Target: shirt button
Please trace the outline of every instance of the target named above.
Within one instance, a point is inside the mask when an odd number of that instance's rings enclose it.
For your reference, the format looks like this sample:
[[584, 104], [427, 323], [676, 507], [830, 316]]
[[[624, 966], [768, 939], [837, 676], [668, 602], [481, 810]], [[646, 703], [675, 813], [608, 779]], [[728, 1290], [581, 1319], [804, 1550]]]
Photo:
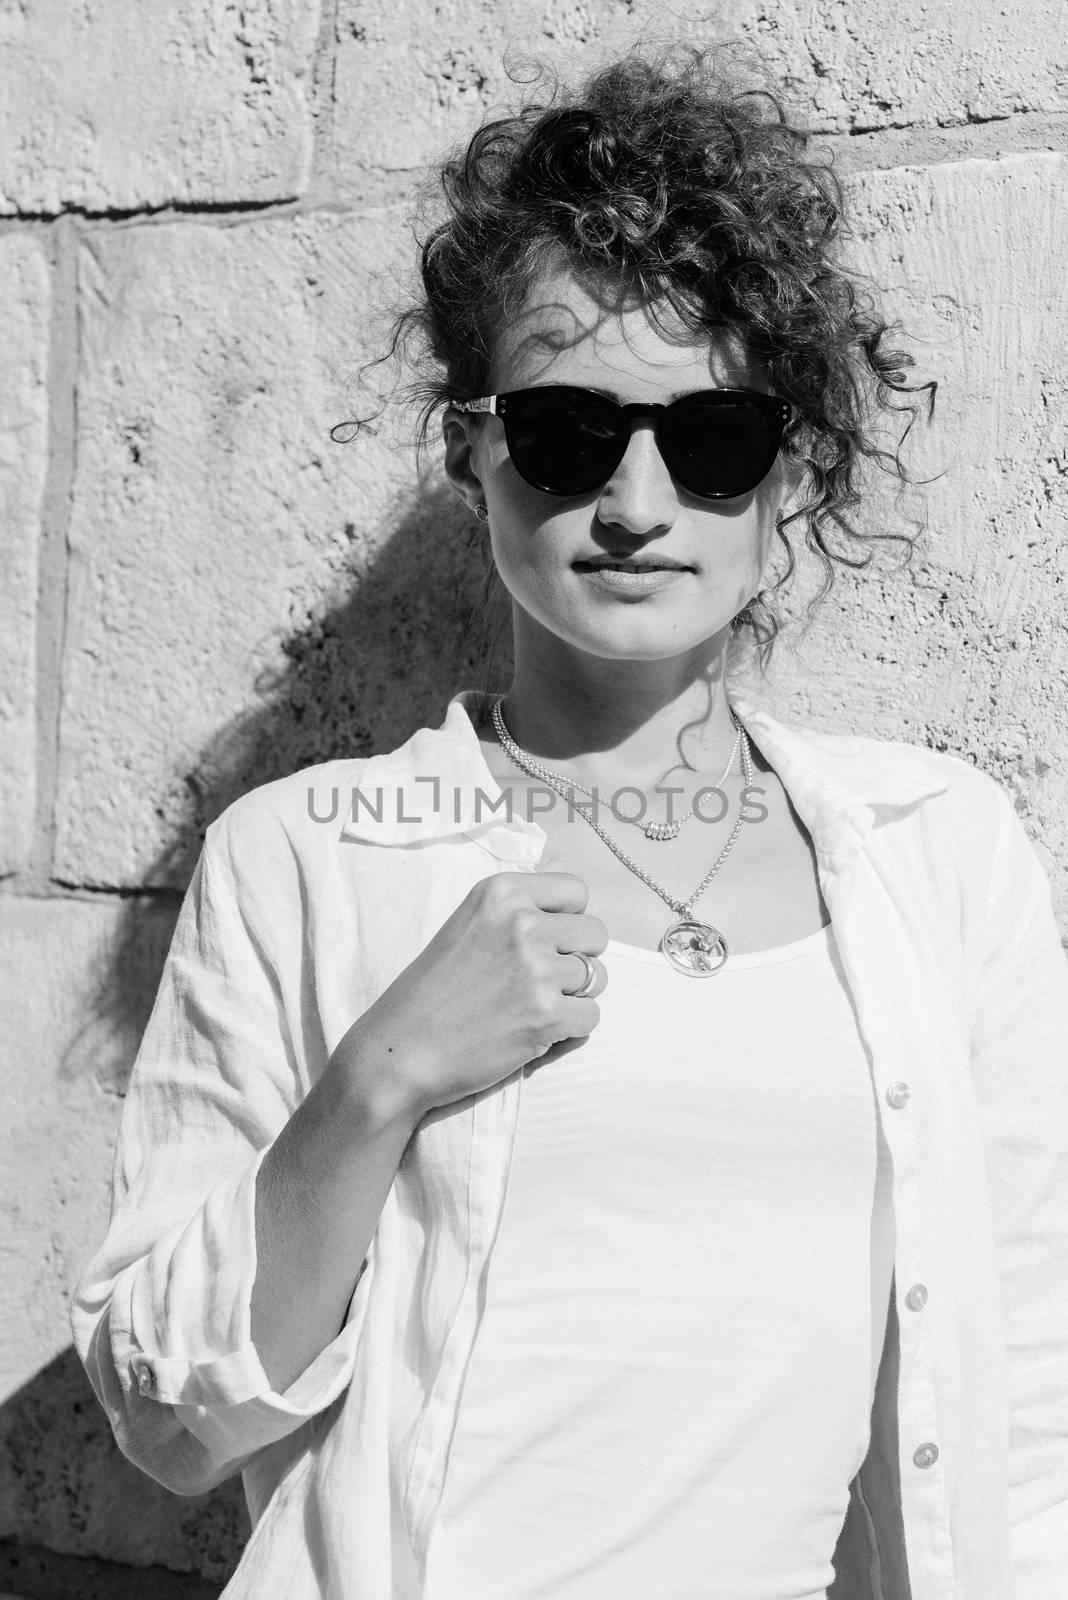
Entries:
[[911, 1091], [907, 1083], [899, 1080], [890, 1084], [886, 1091], [885, 1097], [889, 1105], [895, 1109], [901, 1109], [909, 1099]]
[[932, 1442], [924, 1442], [914, 1451], [913, 1458], [914, 1464], [920, 1468], [927, 1468], [931, 1466], [938, 1460], [939, 1452], [937, 1446]]
[[923, 1309], [928, 1299], [928, 1292], [924, 1284], [917, 1283], [910, 1288], [905, 1297], [906, 1306], [912, 1311], [919, 1311]]

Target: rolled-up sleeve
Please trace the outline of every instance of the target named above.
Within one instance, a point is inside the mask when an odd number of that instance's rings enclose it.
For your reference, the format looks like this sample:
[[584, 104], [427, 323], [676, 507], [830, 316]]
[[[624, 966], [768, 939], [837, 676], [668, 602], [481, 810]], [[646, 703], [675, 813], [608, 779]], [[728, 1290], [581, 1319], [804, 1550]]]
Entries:
[[[154, 1007], [137, 1056], [121, 1122], [114, 1170], [111, 1223], [103, 1244], [76, 1287], [72, 1315], [75, 1342], [125, 1455], [177, 1493], [200, 1493], [239, 1469], [253, 1453], [292, 1432], [331, 1403], [349, 1382], [374, 1272], [374, 1245], [357, 1280], [345, 1327], [283, 1394], [272, 1390], [250, 1336], [251, 1294], [256, 1272], [255, 1209], [256, 1176], [264, 1155], [306, 1093], [307, 1065], [300, 1060], [263, 930], [252, 925], [234, 868], [233, 818], [227, 814], [213, 824], [184, 899]], [[276, 879], [254, 902], [300, 927], [300, 897], [275, 862]], [[260, 858], [257, 871], [271, 880], [272, 864]]]
[[991, 863], [985, 955], [977, 991], [972, 1038], [972, 1065], [982, 1118], [1007, 1340], [1010, 1384], [1009, 1487], [1015, 1585], [1017, 1600], [1063, 1600], [1068, 1580], [1068, 964], [1055, 920], [1048, 877], [1007, 795], [999, 789], [999, 827]]

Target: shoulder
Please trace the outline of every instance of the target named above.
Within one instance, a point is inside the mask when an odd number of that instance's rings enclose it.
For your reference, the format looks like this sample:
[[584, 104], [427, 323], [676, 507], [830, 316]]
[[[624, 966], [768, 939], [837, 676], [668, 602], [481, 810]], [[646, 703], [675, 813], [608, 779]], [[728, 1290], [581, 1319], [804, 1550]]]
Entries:
[[345, 758], [313, 764], [250, 789], [229, 804], [207, 828], [204, 851], [209, 860], [236, 870], [253, 863], [260, 872], [280, 863], [280, 858], [298, 856], [322, 841], [324, 834], [335, 838], [369, 758]]
[[[483, 699], [477, 691], [463, 691], [448, 702], [443, 722], [437, 726], [418, 726], [396, 747], [364, 757], [338, 759], [307, 766], [286, 776], [255, 787], [229, 805], [209, 828], [205, 849], [210, 854], [246, 859], [260, 849], [292, 853], [296, 859], [323, 859], [324, 848], [336, 843], [355, 807], [356, 790], [392, 792], [422, 784], [445, 781], [480, 783], [486, 779], [486, 767], [468, 709]], [[400, 842], [402, 834], [395, 829], [389, 840], [381, 832], [375, 842]]]
[[823, 749], [835, 751], [843, 764], [851, 769], [870, 809], [880, 838], [901, 854], [901, 864], [944, 884], [953, 883], [985, 903], [1000, 897], [1017, 898], [1032, 893], [1042, 900], [1051, 893], [1040, 841], [1026, 825], [1014, 792], [1005, 782], [964, 756], [914, 743], [861, 736], [818, 735]]
[[767, 751], [806, 820], [834, 848], [851, 849], [858, 836], [868, 856], [905, 881], [930, 884], [941, 899], [963, 897], [971, 907], [981, 904], [998, 885], [1031, 873], [1035, 849], [1018, 813], [1013, 794], [999, 779], [962, 754], [931, 748], [925, 744], [856, 733], [838, 733], [779, 721], [760, 710], [750, 718], [754, 733], [767, 741]]
[[204, 849], [210, 859], [228, 859], [235, 865], [252, 859], [261, 867], [288, 853], [297, 861], [322, 859], [325, 850], [335, 845], [355, 807], [357, 790], [393, 792], [400, 786], [427, 781], [425, 774], [437, 774], [441, 778], [482, 777], [485, 764], [474, 753], [480, 748], [464, 707], [471, 694], [454, 697], [441, 727], [418, 726], [400, 745], [365, 756], [336, 759], [310, 765], [251, 789], [228, 805], [208, 828]]
[[1052, 882], [1042, 841], [1027, 828], [1012, 788], [965, 756], [915, 743], [864, 736], [811, 734], [812, 743], [841, 774], [852, 773], [851, 783], [871, 813], [865, 848], [878, 871], [907, 888], [916, 905], [926, 904], [948, 918], [953, 929], [987, 929], [998, 921], [1006, 927], [1038, 917], [1051, 924]]
[[840, 752], [866, 780], [876, 803], [880, 781], [893, 778], [944, 790], [954, 804], [977, 807], [981, 810], [997, 809], [1006, 798], [1006, 792], [998, 779], [967, 757], [918, 743], [857, 735], [823, 735], [824, 740], [837, 743]]
[[990, 845], [1017, 814], [1013, 799], [1001, 780], [964, 755], [911, 742], [857, 735], [837, 737], [843, 765], [852, 769], [868, 803], [876, 810], [902, 810], [918, 828], [962, 842], [983, 839]]
[[759, 742], [764, 742], [772, 762], [815, 785], [840, 803], [862, 803], [876, 809], [914, 811], [921, 801], [941, 802], [926, 808], [932, 819], [950, 812], [990, 817], [1011, 804], [1001, 782], [966, 757], [922, 744], [864, 734], [831, 732], [791, 721], [780, 721], [761, 708], [752, 711], [745, 719]]

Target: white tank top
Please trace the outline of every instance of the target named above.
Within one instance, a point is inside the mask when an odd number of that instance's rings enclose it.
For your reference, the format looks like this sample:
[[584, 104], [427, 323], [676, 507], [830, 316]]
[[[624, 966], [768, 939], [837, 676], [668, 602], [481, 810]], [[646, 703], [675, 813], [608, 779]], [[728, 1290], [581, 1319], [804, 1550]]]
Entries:
[[675, 972], [660, 953], [610, 943], [600, 1023], [589, 1039], [526, 1069], [509, 1191], [449, 1458], [427, 1592], [433, 1600], [824, 1600], [852, 1478], [868, 1448], [870, 1411], [887, 1315], [893, 1252], [889, 1154], [882, 1138], [869, 1067], [830, 927], [772, 951], [731, 956], [721, 973], [699, 980]]

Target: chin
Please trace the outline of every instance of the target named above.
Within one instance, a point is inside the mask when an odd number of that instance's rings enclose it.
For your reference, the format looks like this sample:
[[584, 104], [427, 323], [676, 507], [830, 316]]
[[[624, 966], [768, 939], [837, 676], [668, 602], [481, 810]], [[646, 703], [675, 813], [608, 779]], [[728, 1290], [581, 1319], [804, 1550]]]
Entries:
[[626, 661], [666, 661], [688, 656], [705, 649], [729, 628], [731, 617], [713, 618], [711, 627], [705, 619], [700, 626], [685, 628], [667, 618], [650, 616], [640, 625], [622, 618], [624, 625], [608, 627], [591, 624], [580, 628], [562, 628], [558, 625], [552, 630], [562, 642], [596, 658]]
[[729, 634], [731, 619], [746, 601], [743, 595], [728, 609], [724, 604], [722, 590], [700, 603], [700, 597], [690, 596], [688, 605], [672, 604], [668, 595], [650, 596], [638, 602], [609, 600], [594, 604], [566, 588], [564, 593], [543, 590], [524, 599], [511, 590], [517, 625], [543, 635], [543, 647], [551, 651], [555, 645], [599, 659], [626, 661], [668, 661], [707, 650], [725, 632]]

